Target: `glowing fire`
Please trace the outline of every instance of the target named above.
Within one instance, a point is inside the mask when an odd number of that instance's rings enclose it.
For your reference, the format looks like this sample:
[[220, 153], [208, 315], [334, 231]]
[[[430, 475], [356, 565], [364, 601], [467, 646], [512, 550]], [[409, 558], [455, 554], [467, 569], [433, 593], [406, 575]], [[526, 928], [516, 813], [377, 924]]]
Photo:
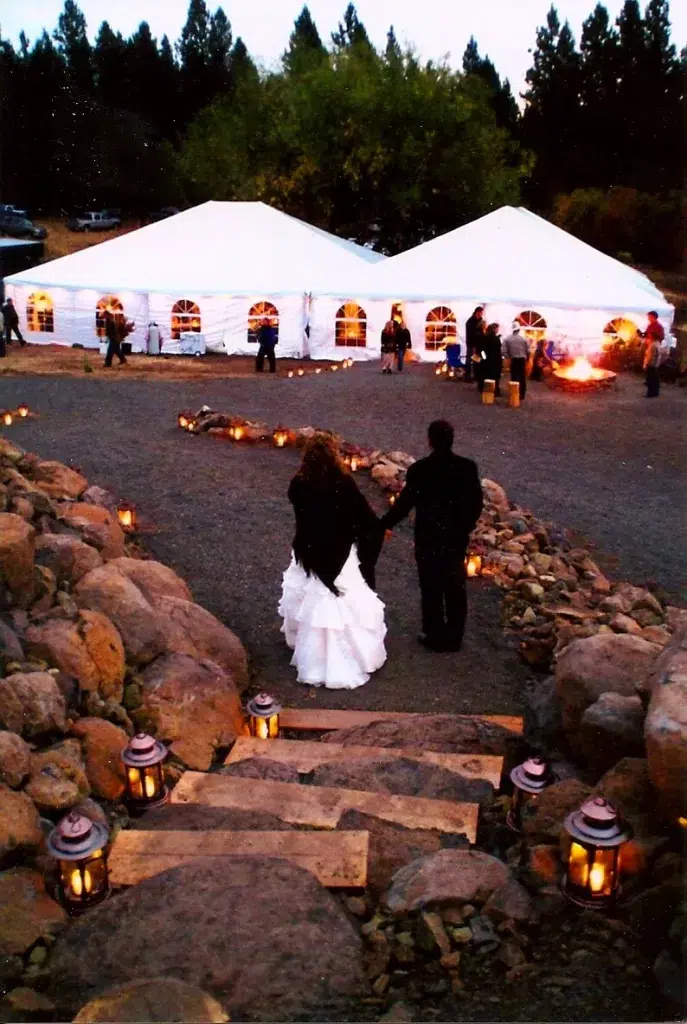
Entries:
[[570, 380], [585, 381], [593, 379], [601, 379], [606, 376], [606, 372], [599, 368], [592, 366], [586, 357], [578, 355], [570, 366], [558, 369], [556, 372], [559, 377], [563, 377]]

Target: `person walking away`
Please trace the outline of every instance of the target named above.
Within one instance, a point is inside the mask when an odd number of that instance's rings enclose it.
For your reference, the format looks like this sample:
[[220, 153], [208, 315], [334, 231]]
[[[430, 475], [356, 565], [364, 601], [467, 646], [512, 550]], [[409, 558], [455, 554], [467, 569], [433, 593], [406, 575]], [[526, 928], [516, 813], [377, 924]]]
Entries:
[[147, 354], [157, 356], [161, 355], [162, 337], [161, 331], [156, 322], [150, 322], [147, 334]]
[[271, 323], [269, 318], [265, 317], [262, 321], [258, 330], [257, 335], [259, 346], [256, 358], [256, 372], [263, 372], [265, 357], [267, 358], [270, 373], [276, 373], [276, 368], [275, 347], [277, 343], [277, 334], [276, 329]]
[[[485, 327], [483, 317], [484, 307], [478, 305], [466, 322], [465, 332], [466, 344], [466, 360], [465, 381], [472, 381], [473, 377], [473, 370], [474, 366], [472, 356], [481, 351]], [[475, 377], [478, 378], [480, 372], [475, 370]]]
[[398, 324], [396, 329], [397, 361], [398, 372], [403, 372], [405, 356], [407, 351], [412, 348], [411, 333], [402, 319]]
[[481, 514], [483, 503], [482, 489], [476, 462], [453, 453], [454, 430], [451, 424], [443, 420], [435, 420], [428, 427], [430, 455], [416, 462], [408, 469], [405, 486], [395, 503], [382, 519], [381, 526], [390, 531], [415, 508], [415, 553], [421, 597], [422, 631], [417, 640], [432, 651], [460, 651], [463, 639], [467, 610], [465, 578], [465, 565], [469, 536]]
[[104, 366], [110, 368], [112, 365], [113, 357], [117, 355], [120, 365], [125, 364], [126, 360], [121, 349], [122, 332], [115, 316], [110, 310], [106, 310], [105, 315], [105, 334], [108, 342], [106, 356]]
[[6, 345], [4, 329], [4, 317], [2, 312], [0, 309], [0, 358], [4, 358], [6, 355]]
[[381, 373], [392, 375], [392, 368], [397, 350], [397, 337], [398, 325], [394, 319], [387, 321], [381, 335]]
[[19, 328], [19, 320], [17, 312], [12, 299], [8, 298], [2, 308], [2, 313], [4, 320], [5, 341], [7, 345], [11, 345], [11, 336], [13, 331], [22, 347], [26, 345], [26, 341], [23, 337]]
[[547, 343], [545, 339], [540, 339], [536, 344], [535, 350], [533, 355], [532, 370], [530, 376], [531, 380], [538, 381], [542, 381], [545, 375], [549, 373], [553, 366], [553, 362], [547, 351]]
[[647, 390], [646, 398], [658, 397], [660, 390], [660, 380], [659, 367], [661, 362], [662, 346], [665, 336], [664, 330], [658, 319], [658, 315], [654, 310], [648, 313], [649, 323], [643, 335], [646, 341], [643, 365], [645, 372], [645, 382]]
[[498, 323], [491, 323], [485, 333], [482, 345], [485, 358], [480, 365], [479, 389], [480, 393], [483, 391], [485, 379], [495, 380], [495, 397], [500, 397], [500, 380], [502, 372], [502, 345]]
[[510, 381], [518, 381], [519, 385], [520, 401], [525, 400], [527, 387], [527, 363], [529, 355], [529, 345], [528, 341], [521, 331], [521, 325], [514, 321], [511, 334], [505, 341], [505, 352], [510, 360]]

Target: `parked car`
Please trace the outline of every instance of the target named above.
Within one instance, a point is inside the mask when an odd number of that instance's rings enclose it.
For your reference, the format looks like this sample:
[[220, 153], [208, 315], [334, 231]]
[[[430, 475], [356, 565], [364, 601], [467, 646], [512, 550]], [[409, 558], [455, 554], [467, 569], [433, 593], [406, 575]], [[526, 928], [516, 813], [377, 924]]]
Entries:
[[149, 222], [156, 222], [178, 214], [180, 212], [178, 208], [169, 206], [160, 209], [160, 210], [149, 213], [148, 218]]
[[18, 216], [14, 214], [0, 214], [0, 232], [9, 236], [19, 238], [27, 238], [39, 240], [46, 238], [47, 234], [47, 230], [43, 227], [36, 226], [28, 218]]
[[24, 218], [28, 217], [27, 211], [11, 204], [0, 204], [0, 216], [15, 216]]
[[121, 221], [119, 217], [109, 216], [109, 211], [101, 211], [99, 212], [87, 212], [71, 217], [67, 220], [67, 228], [73, 231], [103, 231], [115, 229], [121, 225]]

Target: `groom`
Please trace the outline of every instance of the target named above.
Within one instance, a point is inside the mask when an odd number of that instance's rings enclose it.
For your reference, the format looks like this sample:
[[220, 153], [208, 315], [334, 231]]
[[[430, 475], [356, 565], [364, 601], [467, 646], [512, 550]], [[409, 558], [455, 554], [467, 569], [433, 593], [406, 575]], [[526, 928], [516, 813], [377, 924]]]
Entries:
[[418, 639], [427, 648], [434, 651], [459, 651], [462, 643], [467, 609], [464, 566], [469, 537], [482, 511], [483, 499], [480, 480], [476, 463], [453, 453], [454, 430], [451, 424], [443, 420], [435, 420], [427, 428], [431, 455], [416, 462], [408, 469], [405, 487], [394, 505], [381, 521], [385, 529], [392, 529], [415, 508], [415, 551], [421, 595], [422, 621], [423, 632]]

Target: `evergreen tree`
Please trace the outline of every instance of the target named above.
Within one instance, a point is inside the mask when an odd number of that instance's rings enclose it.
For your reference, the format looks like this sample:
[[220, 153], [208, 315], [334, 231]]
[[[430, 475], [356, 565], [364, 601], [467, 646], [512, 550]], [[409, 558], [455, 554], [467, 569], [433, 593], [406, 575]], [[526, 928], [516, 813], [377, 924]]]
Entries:
[[127, 46], [121, 34], [114, 32], [108, 22], [104, 21], [100, 27], [92, 54], [96, 97], [102, 105], [109, 108], [120, 109], [125, 103], [129, 90], [126, 78]]
[[187, 17], [177, 46], [180, 68], [181, 102], [183, 119], [187, 124], [211, 99], [212, 91], [209, 72], [210, 56], [209, 44], [210, 40], [211, 19], [205, 0], [190, 0]]
[[472, 75], [482, 80], [486, 87], [490, 101], [494, 111], [498, 125], [513, 134], [518, 131], [519, 112], [507, 78], [502, 81], [493, 63], [488, 57], [482, 58], [479, 53], [478, 45], [475, 39], [471, 36], [463, 56], [463, 72], [467, 75]]
[[58, 51], [65, 61], [72, 85], [83, 93], [90, 94], [93, 89], [93, 81], [91, 57], [91, 48], [87, 35], [87, 24], [84, 14], [73, 0], [65, 0], [64, 10], [59, 16], [57, 28], [53, 36], [58, 45]]
[[366, 30], [359, 18], [354, 3], [349, 3], [344, 14], [344, 22], [339, 22], [338, 30], [332, 34], [332, 41], [335, 47], [343, 49], [347, 47], [362, 46], [371, 49], [371, 44]]
[[297, 75], [304, 73], [320, 64], [326, 56], [326, 51], [315, 23], [307, 6], [304, 6], [294, 24], [294, 28], [289, 39], [289, 46], [283, 57], [283, 63], [286, 70], [291, 74]]
[[213, 97], [229, 91], [231, 82], [231, 56], [233, 40], [231, 25], [223, 9], [220, 6], [211, 18], [208, 40], [209, 86]]
[[401, 48], [396, 37], [393, 25], [391, 25], [387, 34], [387, 41], [385, 51], [385, 58], [388, 63], [398, 62], [402, 60], [402, 53]]
[[620, 134], [618, 130], [617, 78], [619, 73], [619, 35], [611, 23], [607, 9], [598, 2], [595, 10], [583, 24], [581, 44], [580, 105], [580, 144], [584, 157], [580, 161], [580, 178], [577, 185], [604, 186], [613, 183], [621, 157]]

